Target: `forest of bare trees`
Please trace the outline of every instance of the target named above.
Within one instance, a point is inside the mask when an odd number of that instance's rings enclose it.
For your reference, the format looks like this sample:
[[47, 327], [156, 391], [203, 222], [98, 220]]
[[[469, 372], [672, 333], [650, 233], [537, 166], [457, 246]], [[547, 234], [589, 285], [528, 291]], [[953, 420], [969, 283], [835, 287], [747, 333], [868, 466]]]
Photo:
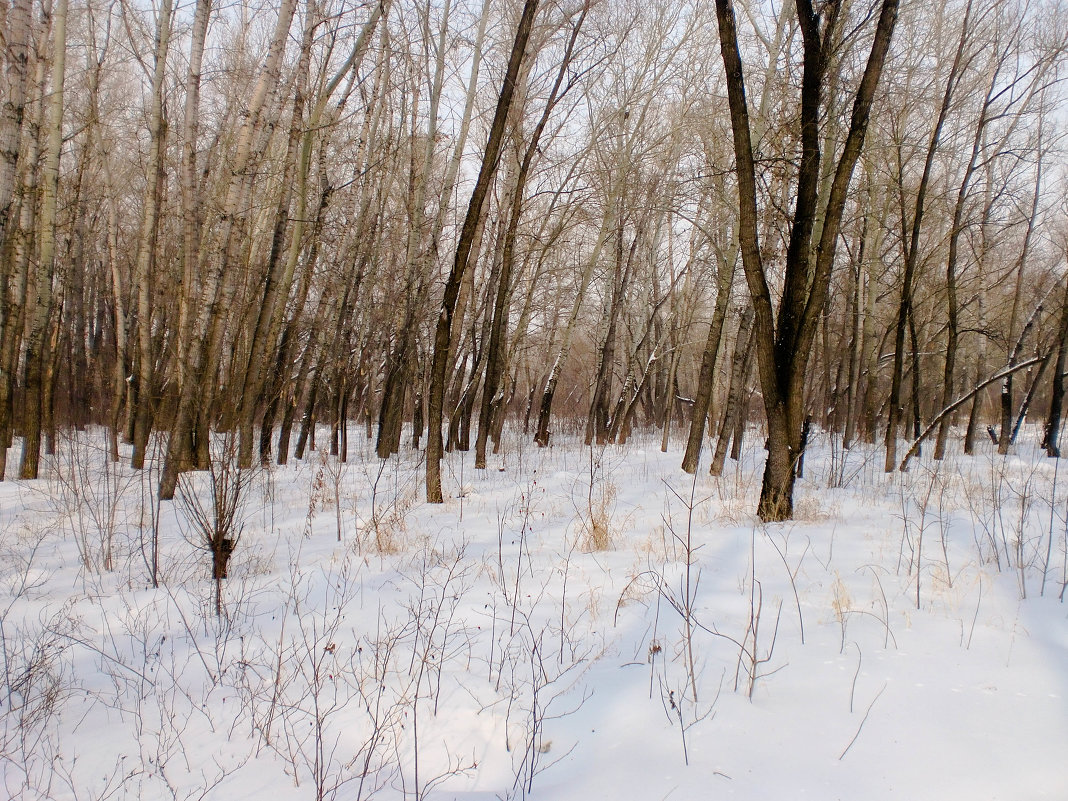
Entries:
[[486, 469], [509, 426], [545, 448], [560, 431], [597, 443], [624, 442], [635, 427], [657, 428], [686, 471], [719, 470], [744, 435], [767, 437], [768, 455], [759, 513], [765, 521], [791, 517], [793, 479], [809, 433], [824, 432], [842, 446], [881, 442], [887, 471], [905, 469], [918, 447], [969, 452], [987, 436], [1006, 454], [1026, 418], [1045, 425], [1045, 448], [1057, 457], [1068, 334], [1068, 203], [1064, 132], [1068, 8], [1056, 0], [540, 0], [282, 0], [224, 5], [205, 0], [0, 0], [0, 479], [32, 478], [63, 427], [106, 426], [112, 459], [161, 461], [160, 498], [171, 498], [183, 471], [206, 468], [212, 431], [235, 434], [240, 464], [303, 458], [314, 447], [345, 456], [352, 429], [375, 440], [378, 457], [425, 447], [427, 501], [442, 501], [442, 453], [475, 448], [477, 468]]

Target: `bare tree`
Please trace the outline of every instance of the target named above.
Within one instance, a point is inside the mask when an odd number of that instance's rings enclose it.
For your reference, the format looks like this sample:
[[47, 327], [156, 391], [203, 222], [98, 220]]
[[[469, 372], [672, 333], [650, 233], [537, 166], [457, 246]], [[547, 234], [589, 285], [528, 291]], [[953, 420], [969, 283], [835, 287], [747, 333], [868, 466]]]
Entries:
[[134, 281], [137, 288], [137, 340], [139, 357], [136, 389], [137, 407], [135, 412], [132, 465], [135, 469], [143, 469], [152, 421], [156, 354], [153, 345], [152, 322], [153, 313], [152, 302], [159, 221], [165, 177], [165, 136], [168, 125], [164, 113], [164, 99], [167, 59], [171, 35], [171, 22], [173, 7], [171, 0], [163, 0], [158, 10], [154, 58], [154, 69], [151, 80], [151, 103], [148, 120], [150, 147], [146, 166], [148, 177], [145, 191]]
[[483, 205], [497, 170], [507, 119], [538, 5], [538, 0], [526, 0], [516, 34], [479, 173], [471, 197], [460, 234], [453, 266], [447, 281], [435, 332], [433, 357], [429, 390], [428, 417], [429, 428], [426, 458], [426, 482], [427, 502], [443, 503], [440, 469], [443, 447], [441, 432], [447, 367], [453, 339], [453, 319], [460, 290], [468, 264], [477, 229], [481, 221]]
[[42, 167], [42, 183], [38, 249], [34, 285], [34, 305], [29, 311], [28, 328], [23, 359], [24, 422], [23, 444], [19, 473], [21, 479], [37, 479], [41, 444], [42, 422], [45, 406], [52, 401], [46, 390], [46, 372], [49, 356], [48, 332], [53, 311], [53, 283], [55, 268], [56, 225], [60, 159], [63, 139], [63, 114], [68, 0], [59, 0], [52, 12], [52, 36], [51, 91], [48, 98], [47, 136]]
[[[898, 0], [882, 0], [872, 46], [855, 96], [850, 124], [825, 204], [818, 209], [821, 150], [820, 121], [823, 96], [834, 60], [829, 49], [841, 20], [842, 2], [828, 2], [819, 15], [809, 1], [797, 0], [797, 14], [803, 38], [803, 65], [800, 120], [801, 147], [794, 212], [789, 222], [789, 238], [783, 290], [776, 315], [757, 233], [758, 207], [754, 152], [734, 8], [731, 0], [717, 0], [716, 5], [734, 140], [739, 197], [739, 237], [743, 264], [754, 306], [756, 351], [768, 425], [768, 455], [757, 513], [764, 521], [792, 518], [796, 459], [800, 458], [805, 373], [818, 322], [826, 300], [848, 186], [863, 145], [869, 114], [897, 18]], [[818, 243], [812, 241], [817, 213], [823, 217]]]
[[268, 101], [278, 86], [284, 48], [296, 6], [296, 0], [283, 0], [265, 62], [244, 114], [231, 169], [232, 174], [223, 208], [218, 251], [209, 256], [207, 273], [201, 286], [195, 315], [190, 315], [193, 336], [181, 339], [189, 343], [189, 350], [183, 354], [183, 373], [175, 419], [170, 433], [159, 491], [160, 498], [166, 500], [173, 498], [179, 473], [188, 466], [190, 440], [198, 412], [208, 414], [208, 404], [202, 394], [208, 392], [220, 357], [224, 317], [233, 308], [236, 289], [232, 268], [237, 263], [242, 245], [241, 227], [252, 186], [254, 158]]

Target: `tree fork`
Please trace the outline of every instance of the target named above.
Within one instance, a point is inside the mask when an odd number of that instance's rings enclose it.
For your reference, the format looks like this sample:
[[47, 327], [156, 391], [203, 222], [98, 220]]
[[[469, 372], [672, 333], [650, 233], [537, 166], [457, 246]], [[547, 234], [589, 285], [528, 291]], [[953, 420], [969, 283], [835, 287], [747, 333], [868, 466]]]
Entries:
[[795, 1], [804, 42], [801, 99], [801, 156], [798, 167], [796, 204], [790, 228], [783, 293], [776, 318], [759, 243], [755, 160], [734, 11], [732, 0], [716, 0], [721, 54], [726, 75], [739, 192], [739, 237], [743, 266], [754, 307], [757, 357], [768, 427], [768, 454], [757, 514], [764, 522], [789, 519], [793, 512], [794, 463], [799, 452], [803, 415], [804, 378], [817, 325], [828, 295], [839, 230], [850, 181], [865, 138], [870, 111], [897, 18], [898, 0], [883, 0], [869, 56], [855, 96], [849, 128], [830, 185], [817, 247], [813, 248], [813, 227], [819, 202], [821, 96], [841, 2], [825, 4], [826, 26], [820, 31], [820, 18], [809, 0]]

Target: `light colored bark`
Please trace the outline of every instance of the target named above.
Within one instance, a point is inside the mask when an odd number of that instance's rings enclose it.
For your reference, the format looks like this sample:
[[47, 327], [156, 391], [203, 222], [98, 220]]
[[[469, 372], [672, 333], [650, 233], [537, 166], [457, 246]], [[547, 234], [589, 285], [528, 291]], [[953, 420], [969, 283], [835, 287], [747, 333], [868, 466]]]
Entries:
[[5, 47], [3, 80], [0, 85], [3, 89], [3, 99], [0, 103], [0, 249], [6, 241], [14, 207], [16, 180], [19, 166], [20, 142], [27, 97], [27, 89], [31, 52], [31, 16], [32, 0], [13, 0], [6, 15], [3, 39]]
[[231, 175], [220, 221], [217, 250], [207, 259], [207, 270], [198, 294], [197, 307], [192, 317], [192, 335], [188, 350], [182, 357], [185, 362], [175, 419], [168, 440], [163, 472], [160, 480], [159, 497], [165, 501], [173, 498], [179, 473], [186, 467], [188, 439], [198, 412], [198, 404], [205, 405], [201, 394], [209, 391], [219, 362], [224, 324], [234, 306], [238, 277], [231, 274], [238, 263], [245, 238], [242, 234], [255, 171], [256, 145], [260, 142], [265, 109], [280, 81], [281, 64], [297, 0], [282, 0], [266, 58], [244, 113], [234, 154], [230, 162]]
[[50, 400], [45, 397], [45, 374], [48, 357], [48, 334], [53, 302], [52, 286], [55, 267], [56, 224], [60, 160], [63, 138], [63, 108], [66, 52], [67, 0], [59, 0], [52, 11], [52, 51], [50, 92], [47, 97], [47, 135], [42, 166], [41, 208], [38, 223], [38, 249], [34, 285], [34, 302], [29, 312], [23, 367], [24, 415], [23, 444], [18, 477], [24, 479], [35, 479], [38, 475], [44, 407]]
[[137, 407], [135, 412], [133, 446], [131, 465], [134, 469], [143, 469], [154, 410], [155, 357], [152, 328], [157, 240], [165, 172], [164, 162], [167, 125], [163, 106], [173, 7], [172, 0], [162, 0], [158, 13], [148, 125], [150, 141], [147, 163], [147, 180], [143, 200], [141, 224], [134, 279], [137, 292], [136, 339], [139, 356], [137, 376]]

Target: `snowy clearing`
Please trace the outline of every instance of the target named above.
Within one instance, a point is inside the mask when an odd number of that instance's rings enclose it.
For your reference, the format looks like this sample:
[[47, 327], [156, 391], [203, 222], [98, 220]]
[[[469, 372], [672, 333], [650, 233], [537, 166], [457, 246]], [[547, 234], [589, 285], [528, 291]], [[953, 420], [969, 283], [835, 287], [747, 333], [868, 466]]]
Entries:
[[[1031, 799], [1068, 797], [1068, 608], [1059, 600], [1065, 583], [1068, 477], [1035, 448], [1032, 431], [1008, 458], [989, 451], [936, 463], [924, 454], [907, 474], [884, 476], [879, 452], [857, 448], [843, 455], [821, 436], [808, 453], [793, 523], [761, 525], [753, 515], [764, 454], [757, 444], [719, 478], [681, 473], [678, 447], [663, 455], [655, 438], [636, 436], [625, 447], [587, 448], [572, 438], [542, 450], [514, 439], [487, 471], [474, 471], [469, 453], [446, 456], [444, 506], [425, 505], [418, 452], [381, 462], [357, 430], [348, 464], [315, 451], [305, 462], [255, 472], [242, 489], [218, 618], [209, 556], [196, 518], [214, 519], [210, 475], [190, 475], [177, 500], [153, 507], [158, 462], [141, 474], [106, 462], [103, 431], [93, 430], [61, 440], [42, 480], [0, 483], [0, 620], [4, 682], [0, 713], [0, 796], [31, 799], [496, 799]], [[153, 531], [158, 532], [157, 588], [151, 587]]]

